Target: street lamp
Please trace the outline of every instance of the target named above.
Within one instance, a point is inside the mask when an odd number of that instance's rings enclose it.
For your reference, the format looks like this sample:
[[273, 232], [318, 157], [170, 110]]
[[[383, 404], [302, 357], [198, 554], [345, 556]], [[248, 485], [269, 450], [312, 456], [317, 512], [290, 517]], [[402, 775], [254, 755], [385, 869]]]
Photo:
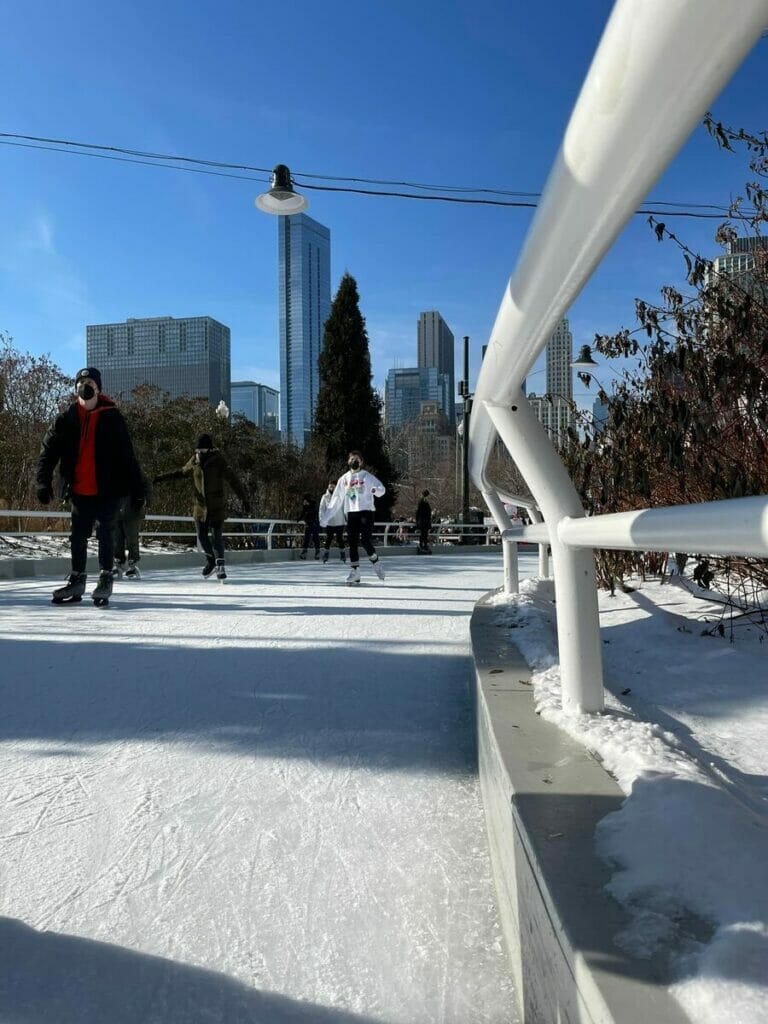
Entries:
[[469, 337], [465, 336], [463, 340], [463, 378], [459, 381], [458, 394], [463, 399], [462, 418], [460, 429], [462, 456], [461, 494], [461, 520], [465, 525], [469, 519], [469, 426], [472, 403], [472, 396], [469, 390]]
[[589, 370], [599, 365], [592, 357], [591, 345], [585, 344], [580, 347], [579, 354], [570, 364], [572, 368]]
[[262, 211], [273, 215], [284, 216], [300, 213], [307, 209], [309, 205], [307, 199], [294, 189], [294, 185], [289, 168], [283, 164], [277, 164], [273, 171], [270, 189], [255, 199], [255, 205]]

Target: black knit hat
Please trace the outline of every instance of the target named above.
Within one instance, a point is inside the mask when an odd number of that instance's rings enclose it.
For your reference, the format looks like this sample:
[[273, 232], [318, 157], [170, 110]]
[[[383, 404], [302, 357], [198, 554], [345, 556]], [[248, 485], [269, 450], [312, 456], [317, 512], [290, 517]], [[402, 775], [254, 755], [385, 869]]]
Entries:
[[213, 441], [211, 435], [207, 434], [201, 434], [197, 439], [196, 444], [196, 448], [201, 450], [210, 449], [213, 447]]
[[96, 385], [101, 393], [102, 390], [102, 381], [100, 371], [93, 367], [85, 367], [77, 372], [75, 379], [75, 389], [81, 380], [91, 379]]

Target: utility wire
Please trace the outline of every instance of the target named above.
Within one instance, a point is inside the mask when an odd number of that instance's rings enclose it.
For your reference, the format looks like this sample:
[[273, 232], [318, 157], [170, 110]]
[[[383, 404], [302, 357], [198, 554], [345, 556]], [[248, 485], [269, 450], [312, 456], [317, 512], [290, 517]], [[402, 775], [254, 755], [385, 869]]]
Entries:
[[[270, 169], [244, 164], [236, 164], [191, 157], [157, 153], [69, 140], [22, 135], [17, 133], [0, 133], [0, 144], [145, 165], [245, 180], [262, 181], [248, 174], [235, 174], [230, 171], [250, 171], [259, 174], [271, 174]], [[521, 208], [537, 208], [538, 200], [542, 193], [513, 191], [493, 188], [463, 187], [381, 179], [345, 177], [298, 172], [301, 178], [358, 184], [387, 185], [425, 191], [421, 193], [314, 184], [304, 180], [295, 182], [303, 188], [313, 190], [479, 205]], [[721, 219], [728, 216], [728, 208], [714, 204], [654, 201], [655, 206], [667, 208], [663, 210], [642, 209], [635, 212], [640, 215], [674, 216], [701, 219]], [[512, 200], [423, 193], [438, 191], [456, 193], [462, 192], [494, 196], [520, 197]]]

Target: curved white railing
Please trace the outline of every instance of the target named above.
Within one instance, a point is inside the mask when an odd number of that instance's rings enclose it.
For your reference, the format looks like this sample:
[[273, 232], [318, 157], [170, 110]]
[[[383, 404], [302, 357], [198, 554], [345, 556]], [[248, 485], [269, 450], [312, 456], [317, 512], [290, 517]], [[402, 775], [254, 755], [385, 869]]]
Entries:
[[[558, 633], [564, 705], [574, 710], [600, 711], [603, 706], [602, 669], [593, 552], [616, 527], [591, 518], [588, 532], [575, 523], [585, 516], [578, 495], [550, 441], [522, 393], [522, 383], [555, 328], [620, 231], [768, 24], [768, 0], [641, 0], [618, 0], [590, 68], [517, 264], [501, 302], [476, 387], [470, 436], [469, 469], [501, 531], [509, 531], [498, 491], [487, 477], [487, 466], [497, 432], [521, 472], [545, 520], [552, 551], [558, 615]], [[765, 531], [753, 523], [751, 530], [730, 532], [731, 553], [768, 553]], [[687, 506], [684, 514], [703, 524], [697, 549], [715, 550], [717, 517]], [[673, 550], [664, 521], [655, 517], [650, 548]], [[509, 555], [505, 562], [505, 587], [514, 588], [514, 574], [508, 570]], [[622, 546], [630, 547], [631, 529], [622, 528]], [[768, 498], [750, 499], [766, 512]], [[736, 516], [737, 503], [728, 503]]]

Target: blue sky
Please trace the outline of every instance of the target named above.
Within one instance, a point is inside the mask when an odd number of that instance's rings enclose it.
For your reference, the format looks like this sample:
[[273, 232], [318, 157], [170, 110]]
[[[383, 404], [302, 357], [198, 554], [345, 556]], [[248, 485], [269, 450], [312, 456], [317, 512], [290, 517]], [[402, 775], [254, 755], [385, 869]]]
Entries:
[[[33, 0], [4, 7], [0, 37], [0, 130], [269, 167], [287, 162], [297, 178], [309, 173], [541, 191], [612, 4], [606, 0], [551, 4], [420, 0], [293, 2], [282, 10], [261, 0], [92, 2]], [[49, 354], [72, 373], [85, 359], [85, 324], [145, 316], [212, 315], [232, 328], [232, 379], [255, 379], [278, 387], [277, 224], [252, 205], [263, 184], [1, 145], [0, 150], [0, 325], [22, 350]], [[414, 364], [418, 312], [438, 308], [456, 335], [458, 369], [462, 335], [472, 338], [473, 376], [531, 217], [531, 211], [314, 192], [309, 213], [332, 230], [332, 290], [346, 269], [357, 278], [370, 338], [375, 382], [380, 388], [389, 366]], [[681, 262], [672, 246], [658, 244], [642, 217], [635, 217], [570, 312], [575, 346], [634, 322], [633, 298], [654, 299], [663, 284], [680, 282]], [[652, 193], [657, 199], [720, 203], [739, 192], [746, 175], [743, 158], [721, 153], [699, 128]], [[750, 129], [766, 129], [768, 38], [759, 43], [712, 109], [721, 120]], [[678, 220], [674, 227], [695, 249], [714, 254], [714, 222]], [[543, 391], [543, 374], [530, 383]]]

